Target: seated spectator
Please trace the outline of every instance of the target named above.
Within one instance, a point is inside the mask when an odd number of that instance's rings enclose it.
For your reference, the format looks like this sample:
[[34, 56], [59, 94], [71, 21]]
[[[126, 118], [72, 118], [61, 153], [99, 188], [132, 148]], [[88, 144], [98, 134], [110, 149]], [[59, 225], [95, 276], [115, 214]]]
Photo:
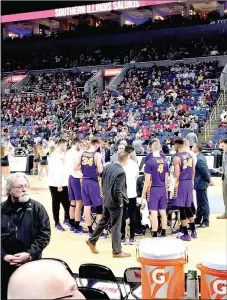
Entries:
[[210, 149], [214, 148], [214, 145], [212, 141], [210, 141], [206, 144], [205, 148]]

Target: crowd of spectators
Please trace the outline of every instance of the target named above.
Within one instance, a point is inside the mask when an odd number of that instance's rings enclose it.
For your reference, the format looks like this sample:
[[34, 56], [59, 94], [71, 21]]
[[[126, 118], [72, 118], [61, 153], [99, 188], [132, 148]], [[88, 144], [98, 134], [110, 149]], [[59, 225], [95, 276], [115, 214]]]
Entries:
[[51, 131], [55, 128], [60, 128], [63, 119], [74, 111], [75, 107], [80, 104], [82, 100], [85, 100], [84, 89], [84, 84], [94, 73], [81, 73], [77, 74], [70, 72], [58, 72], [51, 74], [44, 73], [38, 76], [31, 76], [27, 84], [18, 91], [5, 96], [2, 99], [2, 114], [1, 118], [2, 124], [2, 136], [7, 139], [10, 138], [14, 146], [25, 144], [27, 145], [32, 144], [36, 137], [47, 138], [51, 135]]
[[[227, 52], [226, 40], [227, 34], [225, 30], [216, 33], [212, 35], [188, 35], [186, 39], [185, 36], [173, 35], [169, 35], [153, 37], [149, 42], [143, 40], [143, 32], [148, 30], [184, 26], [208, 24], [221, 18], [218, 13], [212, 12], [205, 17], [198, 15], [193, 15], [186, 19], [179, 15], [166, 17], [164, 20], [156, 20], [153, 24], [151, 20], [139, 25], [126, 25], [122, 27], [115, 23], [109, 21], [104, 23], [98, 27], [94, 27], [86, 25], [79, 25], [73, 29], [49, 36], [33, 36], [22, 38], [9, 39], [4, 40], [2, 49], [3, 53], [2, 72], [25, 69], [27, 67], [33, 69], [58, 68], [71, 68], [77, 65], [81, 65], [118, 64], [124, 64], [127, 56], [129, 61], [135, 61], [164, 60], [169, 59], [174, 60], [192, 57], [196, 57], [214, 55], [225, 55]], [[141, 30], [141, 37], [136, 39], [132, 39], [125, 45], [117, 45], [97, 47], [90, 45], [86, 48], [78, 43], [75, 50], [75, 44], [67, 47], [59, 42], [56, 47], [50, 45], [54, 44], [53, 39], [63, 39], [71, 37], [101, 34], [105, 34], [129, 32], [135, 30]], [[11, 43], [16, 44], [37, 41], [44, 40], [49, 46], [40, 51], [40, 47], [36, 48], [35, 44], [24, 49], [23, 53], [18, 53], [15, 48], [11, 49], [8, 48], [4, 49], [4, 45]]]
[[77, 65], [110, 65], [125, 64], [125, 58], [128, 57], [128, 62], [133, 61], [154, 61], [171, 59], [169, 60], [175, 60], [193, 57], [200, 57], [214, 55], [225, 55], [227, 52], [226, 33], [223, 32], [212, 36], [188, 37], [187, 39], [175, 36], [169, 36], [153, 38], [149, 43], [137, 43], [136, 46], [133, 42], [129, 45], [125, 46], [117, 46], [94, 48], [95, 47], [83, 48], [77, 47], [76, 51], [72, 48], [62, 49], [59, 45], [59, 50], [55, 50], [55, 52], [47, 52], [35, 51], [31, 53], [25, 49], [25, 51], [22, 55], [18, 56], [18, 53], [12, 52], [3, 52], [4, 59], [2, 65], [2, 72], [25, 69], [26, 66], [34, 70], [40, 69], [57, 68], [71, 68]]
[[19, 40], [22, 40], [26, 42], [33, 41], [38, 41], [46, 39], [57, 39], [72, 38], [80, 36], [90, 36], [107, 34], [126, 33], [137, 31], [142, 31], [173, 28], [178, 27], [183, 27], [209, 24], [218, 20], [225, 19], [227, 18], [227, 13], [222, 18], [218, 12], [210, 12], [206, 15], [197, 13], [191, 15], [187, 18], [185, 18], [181, 15], [173, 15], [167, 16], [163, 18], [156, 18], [153, 23], [151, 18], [141, 24], [126, 24], [121, 27], [120, 22], [116, 21], [106, 20], [99, 20], [98, 26], [90, 26], [90, 17], [87, 23], [77, 24], [78, 25], [72, 24], [68, 30], [61, 32], [58, 31], [49, 35], [48, 34], [42, 35], [33, 35], [22, 37], [15, 38], [7, 37], [5, 41], [8, 43], [15, 43]]
[[[83, 89], [78, 89], [78, 85], [83, 86], [84, 82], [80, 80], [81, 76], [88, 78], [87, 74], [76, 76], [70, 72], [66, 74], [59, 72], [51, 75], [45, 74], [31, 78], [29, 83], [19, 93], [9, 96], [2, 101], [2, 121], [3, 129], [2, 133], [6, 139], [10, 139], [12, 144], [17, 147], [19, 144], [19, 151], [24, 151], [37, 140], [63, 137], [71, 140], [76, 135], [82, 138], [90, 138], [94, 136], [107, 137], [112, 149], [116, 149], [116, 144], [121, 140], [125, 140], [131, 145], [134, 141], [141, 146], [139, 151], [143, 151], [141, 147], [145, 149], [150, 138], [157, 137], [164, 143], [168, 145], [175, 136], [186, 136], [190, 130], [198, 133], [206, 120], [217, 98], [218, 92], [218, 81], [213, 80], [217, 63], [203, 62], [188, 65], [177, 63], [171, 66], [165, 66], [159, 67], [155, 65], [148, 69], [130, 69], [116, 91], [105, 90], [101, 95], [93, 99], [93, 107], [85, 111], [82, 115], [74, 117], [62, 127], [61, 122], [62, 118], [72, 111], [84, 96]], [[49, 84], [48, 91], [43, 89]]]
[[220, 115], [220, 122], [218, 128], [215, 133], [211, 142], [214, 144], [218, 143], [220, 140], [225, 139], [227, 138], [227, 106], [222, 112]]

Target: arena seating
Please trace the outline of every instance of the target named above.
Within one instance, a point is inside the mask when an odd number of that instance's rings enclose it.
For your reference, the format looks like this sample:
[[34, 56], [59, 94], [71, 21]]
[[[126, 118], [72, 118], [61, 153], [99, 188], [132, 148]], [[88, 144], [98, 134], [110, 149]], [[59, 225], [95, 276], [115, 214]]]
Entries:
[[[168, 59], [175, 60], [190, 57], [200, 57], [212, 55], [223, 55], [227, 53], [226, 40], [226, 31], [222, 32], [218, 32], [214, 35], [203, 35], [202, 33], [199, 37], [193, 36], [188, 36], [186, 40], [185, 37], [177, 36], [154, 37], [149, 41], [143, 41], [143, 32], [141, 32], [141, 42], [137, 39], [129, 41], [126, 45], [113, 45], [111, 46], [103, 45], [99, 47], [94, 47], [90, 43], [88, 47], [80, 47], [79, 42], [75, 51], [74, 46], [68, 47], [59, 44], [56, 50], [55, 46], [51, 51], [49, 50], [42, 51], [36, 48], [28, 49], [24, 48], [23, 55], [18, 56], [18, 54], [15, 48], [11, 49], [3, 50], [3, 55], [4, 59], [1, 67], [4, 72], [21, 69], [25, 69], [25, 67], [29, 65], [31, 69], [69, 68], [73, 67], [73, 63], [77, 61], [78, 66], [109, 64], [124, 64], [127, 56], [129, 60], [136, 61], [164, 60]], [[23, 43], [23, 40], [13, 40], [12, 43]], [[45, 39], [47, 44], [48, 43], [53, 43], [53, 39]], [[68, 32], [69, 35], [74, 33], [72, 32]], [[7, 45], [7, 40], [3, 43]], [[49, 44], [49, 49], [52, 44]]]
[[[117, 90], [112, 92], [105, 90], [94, 102], [94, 112], [85, 112], [81, 126], [77, 132], [81, 134], [81, 137], [87, 134], [86, 132], [91, 132], [96, 135], [102, 137], [112, 138], [119, 133], [130, 143], [135, 139], [137, 132], [144, 141], [149, 140], [152, 132], [159, 137], [162, 143], [168, 137], [176, 135], [180, 132], [183, 136], [187, 135], [190, 128], [194, 125], [197, 131], [205, 122], [217, 98], [218, 92], [218, 80], [211, 80], [215, 75], [216, 63], [202, 63], [195, 65], [180, 65], [176, 64], [171, 67], [159, 67], [155, 66], [150, 69], [130, 69]], [[194, 124], [198, 123], [199, 127]], [[97, 119], [101, 120], [98, 123]]]
[[32, 76], [27, 84], [18, 91], [2, 98], [2, 124], [3, 130], [6, 134], [6, 127], [8, 127], [10, 131], [11, 141], [15, 146], [27, 137], [27, 141], [31, 140], [39, 136], [43, 138], [49, 137], [52, 129], [56, 128], [55, 136], [61, 134], [59, 127], [61, 120], [74, 110], [77, 105], [85, 98], [83, 86], [84, 86], [85, 82], [94, 74], [90, 72], [86, 73], [74, 74], [71, 72], [57, 72], [53, 74], [44, 74], [37, 76]]
[[214, 137], [213, 135], [212, 141], [214, 144], [218, 143], [219, 140], [222, 140], [227, 138], [227, 123], [223, 122], [221, 122], [219, 127], [216, 131]]
[[[77, 117], [67, 123], [60, 129], [59, 125], [62, 119], [74, 109], [85, 96], [81, 88], [87, 79], [91, 77], [92, 73], [73, 74], [69, 72], [64, 73], [58, 72], [52, 75], [44, 74], [30, 78], [29, 82], [20, 90], [18, 94], [5, 97], [2, 102], [2, 126], [10, 125], [11, 141], [16, 146], [26, 133], [28, 140], [35, 137], [48, 138], [53, 130], [54, 136], [67, 136], [70, 131], [78, 134], [81, 138], [91, 134], [112, 139], [117, 135], [125, 138], [130, 144], [135, 139], [137, 134], [146, 142], [153, 136], [158, 136], [162, 142], [180, 133], [185, 137], [192, 126], [198, 132], [206, 120], [217, 98], [218, 92], [218, 80], [214, 79], [216, 75], [217, 62], [208, 62], [189, 65], [175, 64], [171, 67], [158, 67], [154, 65], [151, 69], [130, 69], [116, 91], [106, 90], [94, 100], [94, 106], [92, 110], [85, 111], [81, 118]], [[24, 98], [30, 102], [22, 105], [18, 108], [17, 104], [22, 103]], [[58, 98], [62, 100], [57, 102]]]
[[3, 81], [8, 77], [10, 73], [1, 73], [1, 81]]

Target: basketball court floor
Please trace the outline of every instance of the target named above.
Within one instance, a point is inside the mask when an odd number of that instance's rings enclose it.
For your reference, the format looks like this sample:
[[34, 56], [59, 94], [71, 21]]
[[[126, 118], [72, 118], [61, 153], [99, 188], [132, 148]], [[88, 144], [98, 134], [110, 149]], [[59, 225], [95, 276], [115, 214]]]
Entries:
[[[79, 266], [83, 263], [96, 263], [106, 265], [114, 272], [115, 276], [122, 277], [126, 268], [131, 267], [140, 266], [136, 259], [136, 249], [137, 245], [127, 245], [123, 246], [123, 251], [131, 253], [131, 257], [123, 259], [118, 259], [112, 258], [111, 245], [111, 237], [104, 239], [100, 239], [96, 246], [100, 253], [93, 255], [85, 242], [88, 238], [88, 235], [77, 235], [77, 236], [70, 232], [69, 228], [65, 226], [66, 232], [60, 232], [55, 230], [52, 216], [51, 203], [51, 198], [46, 178], [39, 182], [38, 176], [29, 176], [30, 186], [31, 184], [30, 195], [29, 197], [42, 203], [46, 209], [49, 215], [51, 223], [51, 240], [49, 245], [45, 250], [42, 257], [49, 258], [58, 258], [67, 262], [73, 272], [77, 273]], [[189, 262], [185, 265], [185, 270], [191, 269], [196, 269], [196, 264], [200, 262], [203, 255], [207, 253], [216, 252], [227, 252], [227, 220], [219, 220], [215, 218], [224, 212], [224, 206], [222, 196], [222, 187], [220, 178], [215, 177], [213, 180], [215, 182], [215, 186], [209, 188], [208, 192], [211, 211], [210, 224], [210, 228], [198, 229], [198, 239], [193, 240], [190, 242], [184, 242], [188, 249]], [[137, 244], [144, 237], [136, 237]], [[63, 210], [61, 207], [61, 220], [63, 223]], [[176, 238], [176, 237], [168, 234], [168, 238]], [[4, 186], [3, 188], [2, 194], [4, 194]], [[6, 200], [3, 196], [1, 200]], [[150, 236], [147, 232], [147, 237], [151, 237]], [[82, 226], [86, 226], [83, 222]]]

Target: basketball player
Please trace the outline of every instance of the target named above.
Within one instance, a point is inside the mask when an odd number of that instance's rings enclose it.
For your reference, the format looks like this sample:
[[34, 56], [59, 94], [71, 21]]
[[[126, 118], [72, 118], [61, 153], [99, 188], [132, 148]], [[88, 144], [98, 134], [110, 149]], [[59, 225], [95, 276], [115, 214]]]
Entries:
[[[146, 154], [145, 161], [145, 165], [146, 163], [153, 155], [152, 149], [152, 145], [155, 141], [156, 142], [160, 144], [160, 148], [161, 146], [159, 139], [155, 138], [154, 138], [149, 142], [148, 146], [148, 150], [149, 148], [150, 152]], [[164, 158], [165, 159], [166, 157], [164, 153], [162, 152], [162, 148], [160, 151], [160, 156]]]
[[82, 151], [83, 151], [82, 147], [83, 145], [81, 140], [77, 138], [75, 138], [72, 142], [72, 148], [67, 151], [66, 156], [66, 162], [70, 173], [69, 177], [68, 186], [70, 206], [69, 214], [70, 216], [70, 230], [74, 232], [76, 234], [83, 233], [83, 230], [81, 226], [80, 228], [80, 222], [82, 206], [81, 184], [82, 180], [82, 175], [81, 171], [75, 171], [74, 168], [75, 165], [77, 160], [81, 160]]
[[[186, 146], [183, 139], [176, 139], [174, 145], [177, 152], [173, 160], [175, 184], [173, 205], [178, 207], [180, 212], [181, 225], [183, 230], [183, 235], [179, 237], [184, 241], [190, 241], [192, 237], [197, 239], [197, 234], [195, 228], [193, 213], [191, 209], [191, 205], [193, 200], [193, 183], [195, 172], [195, 166], [194, 161], [191, 155], [187, 151]], [[191, 236], [188, 234], [187, 223], [188, 218], [190, 222]]]
[[90, 146], [88, 150], [84, 151], [81, 157], [81, 161], [76, 163], [75, 170], [80, 171], [81, 169], [83, 175], [82, 184], [82, 202], [83, 200], [85, 218], [88, 228], [90, 237], [93, 232], [92, 226], [91, 211], [91, 206], [96, 207], [96, 222], [98, 223], [102, 216], [102, 210], [103, 198], [101, 186], [101, 178], [100, 176], [103, 171], [102, 158], [102, 154], [96, 151], [100, 146], [100, 142], [98, 138], [93, 138], [90, 143]]
[[[142, 197], [143, 201], [148, 201], [148, 208], [151, 212], [152, 234], [153, 237], [157, 237], [158, 227], [158, 210], [161, 216], [161, 221], [162, 229], [161, 236], [166, 236], [167, 219], [166, 212], [167, 204], [168, 182], [168, 165], [167, 160], [162, 157], [160, 153], [161, 149], [160, 143], [156, 141], [152, 143], [152, 157], [146, 162], [145, 169], [145, 181], [142, 193]], [[146, 196], [148, 191], [148, 198]]]
[[[195, 153], [190, 149], [190, 145], [188, 140], [185, 137], [184, 141], [186, 149], [186, 153], [187, 151], [192, 157], [194, 164], [195, 167], [197, 162], [197, 157]], [[194, 217], [196, 214], [196, 210], [193, 200], [192, 199], [191, 209]]]

